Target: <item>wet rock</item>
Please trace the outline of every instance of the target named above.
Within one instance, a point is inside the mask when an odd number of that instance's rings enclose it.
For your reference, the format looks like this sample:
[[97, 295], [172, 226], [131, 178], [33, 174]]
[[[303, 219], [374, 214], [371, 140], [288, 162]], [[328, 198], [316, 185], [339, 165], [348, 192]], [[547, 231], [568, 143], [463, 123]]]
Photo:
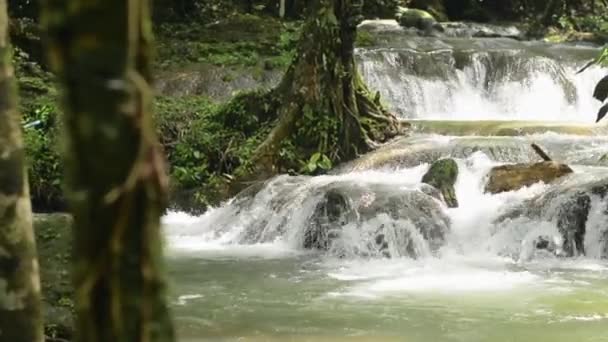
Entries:
[[585, 255], [584, 240], [586, 229], [586, 225], [590, 209], [591, 199], [588, 194], [582, 192], [574, 195], [561, 205], [558, 215], [557, 227], [563, 237], [564, 244], [562, 249], [566, 256], [570, 257], [572, 256]]
[[546, 236], [539, 236], [538, 238], [533, 241], [534, 247], [538, 250], [545, 250], [551, 252], [555, 251], [556, 247], [555, 244], [550, 237]]
[[485, 188], [485, 191], [492, 194], [517, 190], [534, 184], [539, 182], [550, 183], [557, 179], [573, 172], [573, 170], [567, 165], [554, 162], [543, 162], [532, 164], [522, 164], [504, 165], [495, 167], [490, 171], [488, 181]]
[[439, 201], [443, 201], [443, 198], [441, 192], [435, 187], [428, 184], [427, 184], [422, 183], [420, 187], [420, 191], [423, 193], [436, 199]]
[[452, 159], [442, 159], [433, 163], [427, 173], [423, 176], [422, 181], [423, 183], [428, 184], [436, 188], [440, 191], [445, 202], [450, 208], [454, 208], [458, 207], [458, 203], [455, 192], [454, 186], [458, 176], [458, 164]]
[[408, 28], [412, 27], [425, 32], [429, 32], [435, 30], [443, 31], [442, 25], [439, 25], [437, 21], [430, 13], [423, 10], [417, 9], [406, 8], [400, 7], [397, 14], [397, 20], [401, 26]]
[[[518, 230], [517, 226], [507, 223], [516, 221], [521, 218], [537, 222], [542, 222], [555, 225], [555, 235], [536, 239], [534, 243], [537, 249], [552, 252], [555, 256], [566, 257], [571, 257], [583, 255], [594, 258], [608, 258], [608, 228], [595, 226], [594, 229], [600, 229], [592, 237], [598, 241], [586, 240], [593, 248], [589, 250], [585, 247], [586, 236], [589, 232], [589, 222], [592, 205], [596, 205], [600, 201], [599, 205], [605, 208], [603, 213], [598, 214], [603, 215], [608, 215], [608, 179], [578, 182], [574, 179], [558, 185], [502, 213], [494, 223], [498, 226], [505, 223], [511, 229]], [[549, 241], [548, 245], [544, 240]]]
[[323, 198], [316, 207], [304, 236], [303, 248], [325, 250], [338, 256], [348, 256], [352, 254], [369, 257], [394, 257], [405, 256], [416, 258], [436, 251], [444, 244], [449, 228], [449, 220], [436, 199], [418, 190], [401, 189], [388, 185], [376, 184], [360, 185], [346, 182], [329, 185]]
[[410, 6], [413, 8], [424, 10], [432, 15], [440, 21], [447, 21], [448, 19], [445, 8], [443, 0], [414, 0], [410, 2]]
[[348, 199], [338, 191], [330, 189], [315, 209], [315, 214], [313, 217], [313, 223], [310, 228], [305, 232], [304, 243], [304, 248], [309, 249], [318, 249], [325, 250], [329, 249], [331, 241], [339, 235], [335, 228], [343, 226], [347, 222], [346, 217], [349, 213], [349, 206]]

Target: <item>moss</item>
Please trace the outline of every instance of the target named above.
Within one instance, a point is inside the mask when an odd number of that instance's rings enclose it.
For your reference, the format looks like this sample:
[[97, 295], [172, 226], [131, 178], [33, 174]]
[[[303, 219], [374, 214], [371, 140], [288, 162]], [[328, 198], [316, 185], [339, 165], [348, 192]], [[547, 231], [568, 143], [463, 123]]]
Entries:
[[244, 14], [233, 14], [217, 22], [205, 25], [196, 22], [180, 23], [164, 23], [157, 28], [158, 52], [157, 65], [161, 68], [166, 69], [179, 68], [194, 63], [207, 63], [224, 66], [257, 66], [261, 68], [287, 66], [291, 60], [293, 48], [298, 36], [300, 24], [296, 22], [281, 22], [277, 18]]
[[358, 30], [357, 33], [356, 42], [356, 46], [361, 47], [368, 47], [373, 46], [377, 44], [377, 41], [374, 35], [368, 31], [362, 30]]
[[455, 188], [454, 188], [459, 172], [457, 163], [452, 159], [442, 159], [433, 163], [427, 173], [422, 177], [422, 182], [430, 185], [440, 190], [447, 205], [452, 208], [458, 207], [458, 203], [455, 192]]

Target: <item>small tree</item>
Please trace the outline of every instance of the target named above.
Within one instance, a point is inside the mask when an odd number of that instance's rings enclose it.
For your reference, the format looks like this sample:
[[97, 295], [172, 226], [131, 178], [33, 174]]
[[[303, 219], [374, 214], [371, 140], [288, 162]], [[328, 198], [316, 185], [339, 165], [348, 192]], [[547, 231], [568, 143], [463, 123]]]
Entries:
[[11, 59], [12, 54], [9, 42], [7, 6], [6, 0], [0, 0], [0, 341], [23, 342], [41, 342], [43, 338], [40, 304], [40, 285], [32, 224], [32, 214], [24, 158], [24, 149], [22, 140], [20, 122], [16, 104], [17, 96]]
[[100, 1], [78, 0], [47, 0], [42, 19], [49, 36], [49, 61], [65, 89], [65, 123], [67, 135], [66, 167], [69, 199], [75, 219], [74, 231], [76, 335], [79, 341], [100, 342], [172, 341], [174, 335], [165, 299], [165, 285], [162, 267], [161, 238], [159, 228], [165, 197], [166, 182], [163, 162], [151, 116], [151, 99], [150, 47], [152, 35], [148, 0], [106, 0]]

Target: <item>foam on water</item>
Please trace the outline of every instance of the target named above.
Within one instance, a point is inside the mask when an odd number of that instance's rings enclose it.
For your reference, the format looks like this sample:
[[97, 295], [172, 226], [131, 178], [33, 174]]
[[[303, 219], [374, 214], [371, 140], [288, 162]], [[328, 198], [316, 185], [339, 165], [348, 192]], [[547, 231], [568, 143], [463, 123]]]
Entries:
[[454, 255], [440, 259], [432, 258], [421, 260], [396, 259], [388, 260], [373, 260], [327, 261], [324, 266], [330, 269], [327, 276], [355, 284], [347, 287], [342, 292], [333, 292], [331, 296], [352, 296], [366, 298], [374, 298], [402, 293], [419, 294], [448, 294], [490, 292], [515, 290], [525, 285], [529, 291], [531, 286], [541, 286], [541, 277], [524, 270], [518, 271], [508, 269], [514, 266], [511, 260], [485, 255], [484, 259], [471, 258]]
[[[495, 219], [506, 210], [546, 191], [550, 186], [538, 184], [516, 191], [493, 195], [483, 193], [484, 176], [496, 164], [479, 151], [466, 159], [458, 161], [460, 173], [456, 186], [460, 207], [453, 209], [444, 208], [451, 220], [451, 233], [445, 246], [434, 256], [427, 250], [418, 251], [422, 258], [417, 260], [400, 257], [389, 259], [370, 259], [350, 255], [346, 258], [336, 259], [329, 255], [321, 265], [329, 278], [355, 284], [341, 291], [332, 292], [332, 296], [350, 296], [374, 298], [401, 293], [450, 293], [496, 291], [510, 291], [525, 287], [557, 287], [567, 291], [572, 284], [556, 284], [539, 276], [538, 271], [556, 268], [576, 269], [604, 273], [608, 266], [597, 259], [558, 260], [553, 257], [535, 258], [531, 253], [533, 239], [539, 236], [559, 236], [554, 222], [527, 218], [509, 221], [503, 226], [496, 226]], [[209, 211], [201, 217], [195, 217], [182, 213], [169, 213], [164, 219], [169, 249], [173, 255], [192, 254], [212, 258], [282, 258], [300, 255], [301, 232], [313, 209], [318, 189], [335, 182], [376, 183], [389, 184], [397, 189], [416, 189], [429, 166], [424, 164], [417, 167], [405, 169], [357, 172], [339, 175], [292, 179], [290, 177], [273, 180], [259, 193], [246, 210], [237, 210], [229, 204]], [[268, 218], [259, 229], [277, 233], [275, 240], [263, 243], [244, 243], [239, 237], [250, 222], [258, 222], [260, 215]], [[365, 229], [346, 225], [337, 244], [353, 247], [362, 242]], [[589, 239], [593, 239], [595, 229], [598, 235], [606, 218], [598, 198], [594, 203], [590, 218]], [[288, 221], [286, 231], [278, 233], [275, 226], [279, 219]], [[288, 200], [278, 207], [273, 198], [289, 193]], [[590, 240], [587, 247], [591, 257], [597, 252]], [[376, 219], [381, 223], [389, 219], [379, 215]], [[278, 191], [289, 183], [289, 191]], [[417, 246], [427, 246], [421, 241]], [[368, 224], [375, 226], [373, 220]]]

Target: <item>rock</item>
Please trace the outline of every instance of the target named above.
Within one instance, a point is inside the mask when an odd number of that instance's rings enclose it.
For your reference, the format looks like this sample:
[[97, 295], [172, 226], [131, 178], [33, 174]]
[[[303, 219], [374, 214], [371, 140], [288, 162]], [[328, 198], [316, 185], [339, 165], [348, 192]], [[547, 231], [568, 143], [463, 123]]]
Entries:
[[433, 186], [441, 192], [444, 201], [450, 208], [454, 208], [458, 207], [458, 203], [455, 192], [454, 186], [458, 176], [458, 164], [452, 159], [442, 159], [433, 163], [427, 173], [423, 176], [422, 181], [424, 183]]
[[556, 250], [556, 246], [554, 242], [551, 238], [552, 237], [544, 236], [539, 236], [538, 238], [533, 241], [533, 242], [535, 249], [540, 250], [545, 250], [549, 252], [553, 252]]
[[570, 257], [573, 256], [585, 255], [584, 240], [588, 215], [590, 210], [591, 200], [590, 196], [584, 192], [580, 192], [568, 199], [565, 203], [561, 205], [558, 215], [557, 227], [563, 237], [564, 243], [562, 249], [566, 256]]
[[573, 170], [567, 165], [554, 162], [543, 162], [532, 164], [520, 164], [504, 165], [495, 167], [490, 171], [488, 181], [485, 188], [485, 192], [495, 194], [503, 192], [513, 191], [539, 182], [550, 183], [557, 179], [573, 172]]
[[409, 5], [413, 8], [420, 9], [426, 11], [435, 17], [438, 21], [447, 21], [448, 19], [444, 3], [444, 0], [412, 0]]
[[383, 184], [375, 184], [361, 185], [349, 182], [329, 184], [322, 200], [318, 203], [310, 220], [310, 224], [304, 235], [303, 248], [324, 250], [339, 256], [355, 255], [369, 257], [377, 256], [384, 257], [398, 257], [405, 256], [415, 258], [435, 252], [444, 244], [449, 228], [449, 220], [436, 199], [418, 190], [410, 190]]
[[442, 26], [438, 24], [437, 20], [429, 13], [423, 10], [418, 9], [414, 9], [399, 7], [397, 14], [397, 20], [401, 26], [406, 27], [411, 27], [416, 28], [422, 31], [428, 32], [433, 30], [437, 30], [441, 31], [443, 30]]
[[45, 335], [56, 340], [71, 340], [74, 327], [74, 305], [72, 300], [74, 293], [70, 277], [72, 245], [72, 217], [67, 214], [36, 214], [33, 221], [36, 238], [40, 275], [42, 288], [45, 326]]
[[[509, 224], [509, 222], [516, 222], [520, 218], [524, 218], [538, 222], [550, 223], [555, 225], [555, 235], [540, 237], [534, 241], [536, 249], [550, 252], [558, 257], [570, 257], [584, 255], [593, 258], [608, 259], [608, 228], [594, 226], [593, 237], [586, 239], [586, 235], [590, 233], [588, 225], [592, 206], [598, 205], [602, 215], [608, 214], [608, 178], [600, 180], [589, 180], [582, 175], [580, 180], [575, 177], [567, 182], [561, 183], [534, 197], [502, 213], [494, 223], [498, 226], [505, 224], [511, 229], [518, 230], [518, 225]], [[548, 241], [546, 249], [544, 240]], [[588, 244], [585, 249], [585, 239]], [[595, 215], [600, 214], [594, 210]]]
[[435, 187], [428, 184], [421, 184], [419, 190], [423, 193], [436, 199], [439, 201], [443, 201], [443, 198], [441, 192]]
[[347, 198], [342, 195], [339, 191], [333, 189], [328, 191], [321, 202], [317, 204], [313, 221], [314, 222], [309, 229], [305, 232], [304, 243], [304, 248], [309, 249], [316, 249], [325, 250], [329, 249], [331, 241], [338, 235], [334, 228], [342, 226], [347, 222], [345, 215], [349, 214], [349, 207]]

